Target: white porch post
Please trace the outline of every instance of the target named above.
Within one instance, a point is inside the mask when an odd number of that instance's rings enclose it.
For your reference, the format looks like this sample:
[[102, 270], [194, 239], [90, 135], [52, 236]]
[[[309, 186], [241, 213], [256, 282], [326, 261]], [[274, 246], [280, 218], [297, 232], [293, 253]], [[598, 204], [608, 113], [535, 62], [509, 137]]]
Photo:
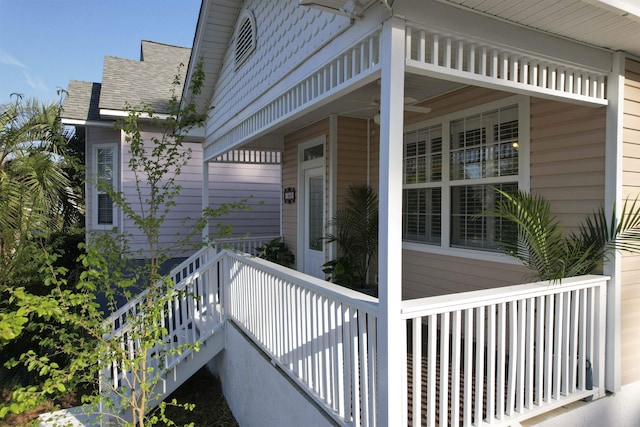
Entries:
[[[202, 178], [202, 210], [203, 210], [209, 207], [209, 161], [205, 160], [203, 161]], [[209, 238], [209, 225], [208, 220], [202, 231], [202, 241], [207, 242]]]
[[[625, 56], [622, 52], [612, 54], [612, 71], [608, 78], [607, 87], [606, 140], [605, 165], [605, 197], [604, 206], [609, 218], [615, 205], [618, 218], [622, 208], [622, 144]], [[621, 320], [620, 316], [621, 268], [621, 255], [617, 250], [604, 267], [604, 274], [611, 277], [607, 286], [606, 357], [605, 381], [606, 389], [614, 392], [619, 391], [621, 384], [621, 351], [620, 334]]]
[[406, 364], [406, 338], [400, 317], [402, 293], [402, 182], [403, 151], [402, 146], [403, 137], [405, 22], [393, 16], [383, 24], [381, 39], [381, 103], [379, 201], [379, 293], [378, 362], [379, 385], [378, 394], [378, 422], [380, 426], [399, 426], [406, 425], [406, 410], [403, 410], [402, 397], [407, 391], [403, 387], [403, 369]]
[[[327, 210], [328, 216], [330, 218], [334, 215], [338, 203], [337, 200], [337, 171], [338, 157], [337, 153], [338, 131], [338, 118], [337, 114], [329, 114], [329, 135], [327, 143], [329, 154], [328, 194], [329, 194]], [[335, 259], [337, 252], [337, 245], [334, 241], [328, 248], [328, 259]], [[334, 225], [330, 225], [329, 231], [333, 234], [335, 231]]]

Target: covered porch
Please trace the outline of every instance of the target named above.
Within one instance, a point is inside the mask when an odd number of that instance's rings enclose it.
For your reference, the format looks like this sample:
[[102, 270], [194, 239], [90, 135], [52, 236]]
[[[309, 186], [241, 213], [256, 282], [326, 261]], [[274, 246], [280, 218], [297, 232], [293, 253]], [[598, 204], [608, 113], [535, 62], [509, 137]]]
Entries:
[[[325, 64], [305, 74], [301, 68], [228, 125], [216, 129], [204, 154], [208, 160], [242, 148], [282, 150], [284, 188], [293, 189], [295, 203], [282, 203], [282, 228], [284, 240], [297, 256], [297, 272], [229, 254], [233, 266], [224, 267], [241, 298], [233, 321], [288, 375], [340, 425], [426, 425], [480, 425], [487, 423], [508, 425], [563, 405], [567, 402], [604, 394], [606, 294], [608, 276], [568, 279], [555, 287], [547, 283], [523, 283], [524, 269], [494, 251], [461, 253], [450, 231], [452, 219], [442, 216], [439, 233], [421, 233], [419, 238], [407, 238], [405, 195], [415, 188], [407, 184], [406, 150], [403, 143], [408, 131], [421, 131], [445, 115], [447, 123], [518, 105], [518, 117], [528, 116], [515, 141], [520, 144], [515, 182], [519, 188], [553, 188], [532, 180], [544, 175], [544, 161], [532, 162], [531, 130], [543, 128], [543, 122], [531, 123], [532, 109], [538, 109], [540, 117], [567, 110], [570, 120], [606, 122], [607, 90], [617, 82], [607, 82], [606, 57], [596, 56], [583, 66], [463, 37], [392, 17], [381, 28], [365, 29], [348, 49], [337, 54], [330, 45], [318, 52], [313, 63]], [[310, 178], [321, 177], [321, 233], [350, 183], [366, 183], [377, 189], [380, 197], [379, 253], [374, 272], [379, 288], [379, 300], [322, 281], [317, 266], [337, 256], [336, 249], [330, 245], [308, 252], [314, 240], [309, 208]], [[604, 178], [585, 189], [593, 206], [606, 200]], [[440, 150], [439, 174], [452, 177], [450, 153]], [[435, 155], [425, 161], [427, 174], [436, 169]], [[605, 137], [592, 143], [600, 146], [604, 175]], [[483, 185], [504, 184], [507, 178], [479, 182]], [[569, 150], [562, 153], [577, 162], [582, 160]], [[435, 237], [439, 238], [437, 247], [425, 247]]]

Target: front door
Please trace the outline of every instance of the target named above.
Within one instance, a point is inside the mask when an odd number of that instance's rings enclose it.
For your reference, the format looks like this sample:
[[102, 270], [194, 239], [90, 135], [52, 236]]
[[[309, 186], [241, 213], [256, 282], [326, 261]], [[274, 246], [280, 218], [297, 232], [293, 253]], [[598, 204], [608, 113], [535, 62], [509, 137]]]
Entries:
[[325, 276], [322, 270], [322, 266], [325, 262], [324, 247], [324, 214], [325, 208], [324, 171], [324, 167], [317, 167], [304, 170], [304, 198], [303, 221], [304, 227], [303, 240], [304, 246], [303, 259], [304, 273], [323, 279]]

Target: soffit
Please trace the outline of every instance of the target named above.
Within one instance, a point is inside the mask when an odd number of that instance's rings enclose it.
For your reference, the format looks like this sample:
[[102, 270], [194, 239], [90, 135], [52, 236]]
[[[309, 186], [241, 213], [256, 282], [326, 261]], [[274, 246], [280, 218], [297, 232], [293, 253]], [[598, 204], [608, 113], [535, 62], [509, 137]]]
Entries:
[[437, 0], [443, 3], [455, 6], [562, 37], [595, 46], [617, 51], [624, 51], [640, 57], [640, 8], [629, 1], [621, 0], [613, 1], [583, 0]]

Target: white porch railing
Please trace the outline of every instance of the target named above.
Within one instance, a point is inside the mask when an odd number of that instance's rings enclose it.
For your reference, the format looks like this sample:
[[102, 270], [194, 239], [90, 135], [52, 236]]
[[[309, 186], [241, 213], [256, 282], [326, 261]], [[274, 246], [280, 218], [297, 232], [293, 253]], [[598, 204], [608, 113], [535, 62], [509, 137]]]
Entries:
[[282, 236], [277, 236], [252, 236], [228, 238], [218, 238], [213, 241], [213, 250], [217, 253], [225, 249], [229, 249], [233, 251], [245, 253], [252, 255], [257, 255], [257, 249], [266, 244], [272, 240]]
[[510, 48], [491, 44], [484, 40], [473, 40], [465, 36], [440, 32], [414, 25], [406, 28], [406, 66], [413, 71], [447, 79], [453, 79], [499, 89], [518, 90], [571, 99], [589, 104], [606, 105], [606, 74], [578, 67], [569, 63], [563, 64], [560, 59], [552, 61]]
[[606, 299], [606, 276], [584, 276], [566, 279], [555, 285], [544, 282], [414, 300], [403, 302], [402, 315], [410, 324], [410, 348], [407, 378], [409, 385], [409, 422], [414, 426], [458, 425], [462, 426], [505, 425], [534, 416], [570, 402], [592, 396], [597, 397], [604, 395], [604, 355]]
[[[210, 248], [203, 248], [172, 270], [168, 276], [175, 284], [170, 298], [165, 301], [162, 314], [162, 325], [166, 333], [152, 349], [146, 349], [141, 343], [141, 333], [136, 331], [140, 326], [147, 302], [148, 290], [143, 292], [134, 299], [111, 315], [107, 320], [107, 329], [111, 331], [104, 338], [116, 341], [121, 351], [126, 352], [131, 361], [139, 357], [141, 351], [146, 353], [146, 366], [149, 370], [147, 375], [159, 375], [156, 387], [149, 396], [151, 402], [160, 401], [188, 377], [181, 379], [176, 377], [176, 368], [188, 358], [193, 358], [194, 350], [186, 346], [196, 343], [204, 343], [214, 332], [222, 321], [219, 309], [219, 286], [217, 266]], [[114, 359], [111, 363], [101, 369], [100, 381], [101, 395], [111, 397], [111, 402], [117, 405], [121, 396], [130, 396], [131, 389], [140, 387], [140, 372], [136, 372], [127, 364]], [[118, 413], [118, 408], [102, 407], [101, 413]], [[200, 358], [202, 365], [216, 354], [210, 354], [208, 358]], [[192, 373], [196, 366], [185, 371]], [[169, 380], [174, 387], [166, 387]], [[126, 419], [129, 415], [119, 414]]]
[[[455, 425], [460, 426], [506, 425], [526, 419], [576, 400], [604, 395], [604, 365], [606, 276], [586, 276], [562, 280], [562, 284], [535, 283], [402, 302], [402, 314], [408, 328], [397, 332], [409, 337], [407, 367], [403, 374], [408, 393], [396, 397], [396, 403], [407, 409], [406, 425], [417, 426]], [[233, 321], [284, 372], [341, 426], [377, 426], [377, 391], [378, 375], [376, 358], [378, 306], [376, 298], [322, 281], [249, 255], [223, 250], [216, 254], [210, 249], [203, 249], [171, 272], [176, 292], [165, 308], [166, 343], [169, 349], [206, 340], [226, 321]], [[177, 384], [187, 379], [177, 376], [175, 368], [192, 362], [192, 352], [175, 352], [158, 349], [164, 357], [151, 357], [149, 362], [157, 371]], [[139, 298], [111, 316], [112, 337], [119, 338], [124, 348], [136, 350], [128, 336], [128, 322], [138, 311], [143, 298]], [[116, 363], [103, 369], [103, 387], [118, 389], [126, 386], [132, 374]], [[204, 363], [216, 354], [201, 354], [197, 363]]]
[[[161, 375], [160, 386], [169, 377], [178, 377], [175, 369], [195, 352], [184, 345], [205, 341], [226, 320], [233, 321], [287, 374], [340, 424], [370, 426], [376, 425], [376, 351], [377, 299], [294, 271], [254, 257], [220, 248], [205, 248], [171, 271], [170, 276], [176, 284], [172, 297], [165, 306], [164, 323], [167, 333], [158, 348], [148, 351], [147, 366]], [[130, 333], [132, 320], [144, 310], [145, 292], [109, 317], [110, 339], [116, 339], [122, 349], [129, 351], [131, 358], [137, 357], [138, 346]], [[118, 401], [117, 393], [129, 394], [134, 374], [124, 365], [115, 362], [101, 370], [101, 388]], [[255, 240], [238, 239], [224, 241], [250, 248], [263, 244]], [[155, 389], [160, 400], [173, 390]], [[173, 378], [177, 385], [188, 378]]]
[[377, 299], [294, 271], [262, 260], [228, 252], [223, 270], [229, 274], [225, 279], [225, 301], [226, 315], [237, 324], [272, 358], [272, 362], [285, 372], [316, 401], [327, 410], [340, 425], [376, 426], [376, 394], [377, 374], [376, 369]]

